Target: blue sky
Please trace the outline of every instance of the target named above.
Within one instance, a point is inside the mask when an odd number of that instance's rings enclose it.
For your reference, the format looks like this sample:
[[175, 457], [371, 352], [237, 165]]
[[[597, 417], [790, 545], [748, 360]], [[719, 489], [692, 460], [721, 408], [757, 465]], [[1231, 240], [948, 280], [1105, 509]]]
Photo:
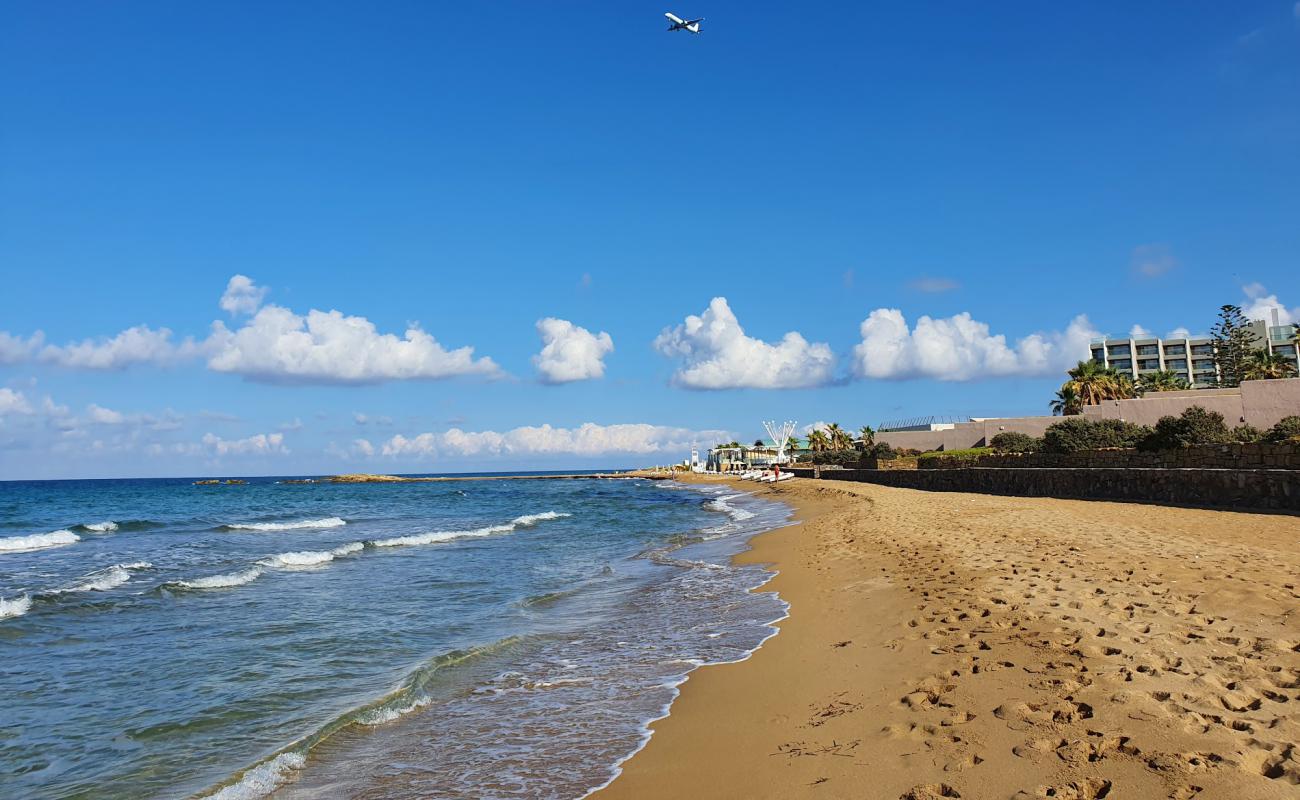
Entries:
[[[1039, 413], [1091, 334], [1207, 329], [1222, 302], [1299, 317], [1300, 191], [1300, 4], [1285, 2], [803, 4], [731, 3], [702, 1], [670, 10], [707, 19], [701, 36], [665, 32], [664, 7], [645, 3], [347, 4], [7, 5], [0, 26], [0, 478], [463, 470], [633, 465], [679, 457], [682, 444], [727, 432], [752, 440], [762, 419], [834, 420], [848, 427], [926, 413], [982, 416]], [[542, 359], [544, 318], [553, 344]]]

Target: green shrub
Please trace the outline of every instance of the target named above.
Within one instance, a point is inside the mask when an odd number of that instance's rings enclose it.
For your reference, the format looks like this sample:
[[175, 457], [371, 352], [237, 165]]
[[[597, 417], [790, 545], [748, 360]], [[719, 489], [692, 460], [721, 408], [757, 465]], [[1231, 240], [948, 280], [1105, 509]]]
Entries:
[[1254, 443], [1263, 441], [1265, 434], [1257, 428], [1248, 424], [1242, 424], [1232, 429], [1229, 434], [1230, 441], [1241, 443]]
[[1041, 449], [1042, 443], [1040, 439], [1018, 432], [1004, 432], [996, 435], [989, 442], [992, 448], [1001, 453], [1033, 453]]
[[1092, 420], [1079, 416], [1073, 416], [1049, 426], [1042, 439], [1042, 451], [1052, 453], [1069, 453], [1090, 450], [1114, 448], [1132, 448], [1152, 434], [1152, 428], [1114, 419]]
[[920, 454], [918, 458], [925, 459], [944, 457], [956, 457], [985, 455], [991, 452], [990, 448], [980, 447], [975, 448], [971, 448], [948, 450], [927, 451]]
[[1300, 416], [1291, 415], [1283, 418], [1268, 431], [1264, 438], [1270, 442], [1283, 442], [1300, 439]]
[[830, 451], [802, 454], [798, 459], [798, 463], [826, 465], [836, 465], [846, 467], [858, 467], [861, 461], [866, 457], [864, 453], [852, 450], [843, 450], [841, 451]]
[[1162, 417], [1157, 423], [1153, 432], [1138, 445], [1141, 450], [1157, 450], [1176, 449], [1194, 446], [1226, 443], [1233, 440], [1221, 413], [1209, 411], [1199, 406], [1193, 406], [1184, 410], [1178, 417], [1170, 416]]

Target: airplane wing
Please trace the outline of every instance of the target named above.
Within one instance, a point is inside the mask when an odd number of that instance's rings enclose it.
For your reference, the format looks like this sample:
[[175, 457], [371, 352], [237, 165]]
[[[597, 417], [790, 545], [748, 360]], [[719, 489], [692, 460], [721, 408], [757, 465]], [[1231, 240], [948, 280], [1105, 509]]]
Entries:
[[672, 13], [665, 13], [666, 18], [667, 18], [672, 22], [676, 24], [683, 24], [685, 20], [683, 20]]
[[686, 24], [691, 25], [695, 25], [705, 20], [703, 18], [694, 19], [686, 21]]

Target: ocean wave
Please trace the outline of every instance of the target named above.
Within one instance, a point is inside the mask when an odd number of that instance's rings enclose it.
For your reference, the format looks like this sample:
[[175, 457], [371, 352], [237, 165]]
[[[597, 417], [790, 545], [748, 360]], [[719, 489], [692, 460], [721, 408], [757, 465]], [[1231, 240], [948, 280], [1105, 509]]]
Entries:
[[86, 531], [96, 533], [110, 533], [118, 530], [119, 526], [115, 521], [108, 520], [100, 522], [85, 524], [80, 526]]
[[571, 516], [567, 513], [559, 512], [544, 512], [537, 514], [520, 516], [508, 523], [467, 530], [437, 531], [379, 540], [370, 543], [377, 547], [411, 546], [432, 544], [466, 538], [474, 538], [509, 532], [521, 527], [528, 527], [543, 521]]
[[730, 505], [727, 501], [746, 496], [742, 493], [723, 496], [717, 498], [704, 504], [706, 508], [725, 513], [737, 522], [751, 519], [756, 516], [753, 512]]
[[249, 569], [238, 572], [215, 575], [188, 581], [173, 581], [163, 585], [170, 588], [203, 590], [208, 589], [230, 588], [247, 584], [260, 577], [263, 571], [260, 567], [254, 567]]
[[32, 602], [31, 598], [27, 596], [22, 596], [9, 600], [0, 598], [0, 619], [22, 616], [31, 608]]
[[221, 530], [245, 530], [265, 532], [304, 529], [341, 527], [347, 524], [346, 520], [336, 517], [328, 517], [326, 518], [310, 519], [285, 522], [248, 523], [231, 523], [218, 526]]
[[258, 563], [266, 566], [287, 569], [299, 568], [316, 566], [327, 563], [337, 558], [361, 551], [364, 547], [363, 542], [352, 542], [327, 551], [299, 551], [282, 553], [271, 556]]
[[59, 530], [48, 533], [17, 537], [0, 538], [0, 553], [9, 553], [26, 552], [68, 545], [75, 543], [80, 540], [79, 536], [68, 530]]
[[243, 772], [235, 783], [203, 796], [203, 800], [254, 800], [268, 795], [287, 781], [291, 772], [301, 769], [306, 763], [305, 755], [295, 752], [284, 752]]
[[410, 674], [399, 689], [375, 702], [347, 711], [326, 723], [314, 732], [292, 743], [276, 754], [238, 774], [231, 783], [199, 796], [199, 800], [255, 800], [269, 795], [289, 780], [292, 772], [302, 768], [311, 750], [340, 730], [353, 725], [372, 727], [390, 722], [428, 705], [432, 700], [424, 688], [440, 670], [491, 654], [522, 641], [524, 637], [512, 636], [484, 646], [450, 652], [433, 658]]
[[119, 564], [91, 573], [83, 578], [77, 583], [67, 587], [52, 590], [42, 593], [48, 595], [57, 595], [93, 591], [107, 591], [126, 583], [132, 578], [132, 571], [153, 568], [149, 562], [134, 562], [126, 564]]

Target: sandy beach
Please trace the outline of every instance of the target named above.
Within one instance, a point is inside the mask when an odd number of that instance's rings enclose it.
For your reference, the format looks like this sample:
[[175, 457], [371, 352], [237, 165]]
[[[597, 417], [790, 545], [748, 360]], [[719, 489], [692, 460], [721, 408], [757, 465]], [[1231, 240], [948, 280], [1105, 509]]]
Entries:
[[742, 560], [773, 564], [780, 574], [767, 586], [792, 604], [780, 632], [745, 662], [697, 669], [645, 748], [624, 765], [623, 774], [596, 796], [601, 800], [628, 798], [1174, 798], [1294, 798], [1300, 796], [1300, 578], [1300, 519], [1289, 517], [1113, 503], [938, 493], [798, 479], [777, 487], [742, 486], [792, 503], [802, 524], [762, 535]]

